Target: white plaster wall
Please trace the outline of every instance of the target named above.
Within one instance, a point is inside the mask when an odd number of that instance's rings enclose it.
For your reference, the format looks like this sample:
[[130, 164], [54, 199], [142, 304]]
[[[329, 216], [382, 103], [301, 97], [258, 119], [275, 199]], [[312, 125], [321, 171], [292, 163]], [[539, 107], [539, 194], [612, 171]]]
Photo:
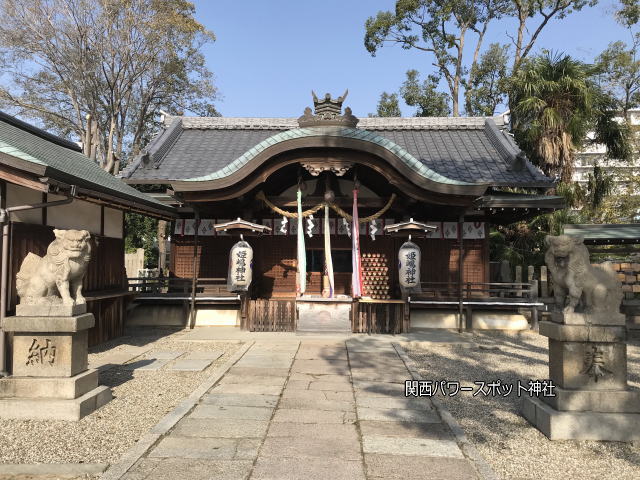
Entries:
[[[43, 201], [42, 192], [17, 185], [7, 182], [7, 207], [17, 206], [29, 204], [40, 203]], [[14, 221], [33, 224], [42, 224], [42, 209], [36, 209], [20, 212], [15, 212], [11, 214], [11, 220]]]
[[106, 207], [105, 206], [104, 213], [104, 234], [106, 237], [119, 238], [123, 238], [123, 213], [122, 211]]
[[[65, 205], [48, 208], [47, 215], [47, 225], [62, 229], [74, 229], [87, 230], [91, 233], [96, 234], [100, 234], [101, 226], [101, 206], [80, 200], [74, 200], [72, 203]], [[48, 201], [62, 200], [66, 197], [54, 195], [48, 195]]]

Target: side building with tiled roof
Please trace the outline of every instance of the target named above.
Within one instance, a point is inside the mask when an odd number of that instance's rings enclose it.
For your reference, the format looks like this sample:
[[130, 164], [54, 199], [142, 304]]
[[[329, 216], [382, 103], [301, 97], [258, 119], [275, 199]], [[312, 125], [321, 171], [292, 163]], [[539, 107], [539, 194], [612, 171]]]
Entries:
[[44, 131], [7, 114], [0, 112], [0, 220], [4, 231], [3, 241], [8, 242], [7, 254], [2, 261], [7, 263], [6, 275], [2, 280], [3, 316], [14, 314], [17, 299], [15, 277], [25, 256], [31, 252], [43, 256], [54, 237], [53, 228], [88, 230], [92, 237], [92, 257], [85, 279], [84, 289], [88, 309], [96, 317], [96, 326], [89, 331], [89, 344], [96, 344], [122, 334], [124, 326], [125, 301], [128, 296], [124, 263], [124, 212], [133, 212], [167, 220], [173, 219], [177, 214], [174, 207], [166, 205], [109, 174], [82, 153], [78, 145]]

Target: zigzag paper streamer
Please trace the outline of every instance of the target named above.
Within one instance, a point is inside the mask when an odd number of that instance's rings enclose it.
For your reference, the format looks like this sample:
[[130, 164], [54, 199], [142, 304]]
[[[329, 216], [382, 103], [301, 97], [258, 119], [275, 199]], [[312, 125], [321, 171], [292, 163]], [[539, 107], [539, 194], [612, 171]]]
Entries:
[[281, 233], [286, 234], [287, 232], [287, 226], [288, 220], [286, 216], [283, 216], [283, 217], [280, 230]]
[[313, 215], [309, 215], [307, 219], [307, 234], [310, 238], [313, 237], [313, 230], [314, 226], [313, 219]]
[[369, 230], [372, 241], [375, 241], [375, 235], [378, 230], [377, 226], [376, 225], [376, 221], [375, 219], [370, 222], [370, 228]]
[[342, 218], [343, 223], [347, 234], [349, 238], [351, 238], [351, 234], [349, 222], [345, 219], [347, 218]]

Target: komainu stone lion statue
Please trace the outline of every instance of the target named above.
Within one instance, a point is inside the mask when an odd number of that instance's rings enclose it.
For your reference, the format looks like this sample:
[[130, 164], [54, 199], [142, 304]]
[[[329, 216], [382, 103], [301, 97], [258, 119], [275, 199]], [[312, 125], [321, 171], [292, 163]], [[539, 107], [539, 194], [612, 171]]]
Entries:
[[572, 313], [579, 305], [584, 308], [584, 313], [600, 313], [605, 312], [618, 313], [623, 296], [620, 282], [610, 264], [606, 263], [594, 266], [590, 264], [589, 253], [581, 238], [564, 235], [558, 236], [546, 236], [545, 241], [547, 248], [545, 255], [545, 262], [552, 276], [554, 287], [555, 304], [565, 313]]
[[86, 230], [56, 230], [54, 232], [56, 238], [48, 247], [44, 258], [30, 252], [24, 259], [16, 279], [16, 288], [22, 304], [49, 304], [80, 305], [86, 303], [81, 291], [83, 278], [91, 256], [90, 235]]

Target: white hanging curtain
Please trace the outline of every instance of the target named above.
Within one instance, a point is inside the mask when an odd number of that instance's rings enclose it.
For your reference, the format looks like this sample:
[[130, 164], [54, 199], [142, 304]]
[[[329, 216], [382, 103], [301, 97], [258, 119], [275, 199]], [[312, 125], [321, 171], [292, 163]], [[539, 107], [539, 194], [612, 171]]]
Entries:
[[334, 276], [332, 258], [331, 249], [330, 232], [329, 209], [327, 205], [325, 205], [324, 210], [324, 240], [325, 262], [326, 276], [327, 274], [329, 285], [329, 298], [334, 298]]
[[296, 290], [298, 295], [304, 295], [306, 288], [306, 253], [304, 235], [304, 231], [301, 198], [301, 191], [298, 187], [297, 194], [297, 208], [298, 212], [297, 225], [297, 265]]

